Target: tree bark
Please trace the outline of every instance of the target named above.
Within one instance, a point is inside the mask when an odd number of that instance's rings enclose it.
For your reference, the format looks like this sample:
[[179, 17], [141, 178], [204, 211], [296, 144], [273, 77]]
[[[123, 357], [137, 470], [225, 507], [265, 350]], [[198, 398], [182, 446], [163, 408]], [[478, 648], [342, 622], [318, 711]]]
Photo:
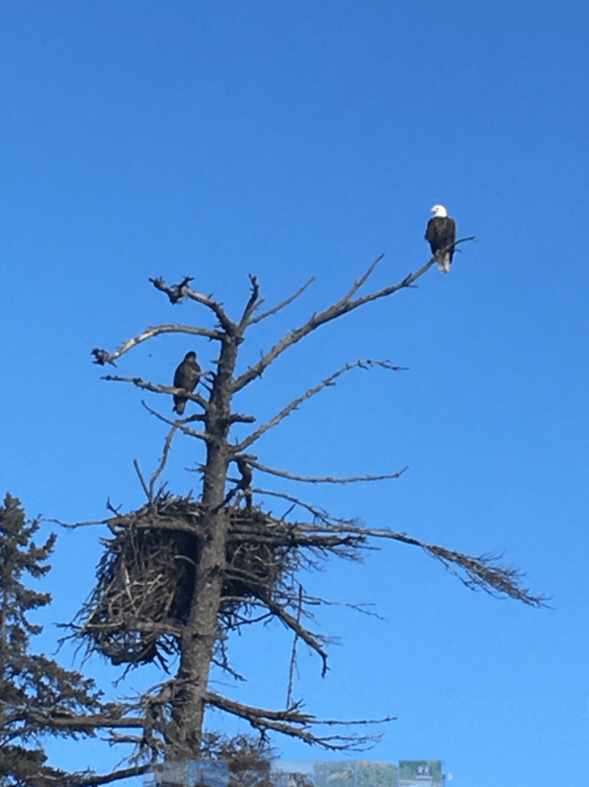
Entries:
[[226, 556], [226, 545], [229, 522], [227, 509], [224, 505], [225, 489], [230, 456], [228, 437], [231, 421], [231, 390], [240, 339], [236, 325], [225, 325], [220, 357], [206, 414], [207, 450], [203, 481], [203, 528], [199, 537], [195, 586], [190, 613], [181, 638], [181, 660], [177, 678], [177, 692], [174, 704], [173, 723], [166, 755], [171, 760], [197, 758], [201, 748], [205, 705], [210, 668], [218, 632], [217, 621], [221, 598]]

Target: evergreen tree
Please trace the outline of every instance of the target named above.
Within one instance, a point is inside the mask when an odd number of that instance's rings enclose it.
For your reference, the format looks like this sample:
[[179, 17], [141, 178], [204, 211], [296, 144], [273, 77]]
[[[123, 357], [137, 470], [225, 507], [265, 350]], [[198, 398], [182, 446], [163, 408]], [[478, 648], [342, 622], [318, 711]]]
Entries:
[[75, 737], [94, 734], [91, 729], [62, 723], [75, 715], [93, 713], [104, 709], [92, 680], [84, 679], [79, 672], [65, 670], [55, 661], [43, 655], [30, 653], [30, 638], [41, 633], [43, 627], [29, 621], [29, 613], [50, 603], [51, 595], [28, 588], [24, 582], [25, 574], [37, 580], [44, 577], [51, 568], [47, 562], [55, 544], [56, 536], [52, 533], [42, 546], [32, 541], [39, 528], [39, 521], [27, 521], [19, 500], [8, 493], [0, 510], [0, 786], [5, 787], [41, 787], [63, 783], [66, 774], [48, 765], [42, 742], [44, 736], [51, 735]]

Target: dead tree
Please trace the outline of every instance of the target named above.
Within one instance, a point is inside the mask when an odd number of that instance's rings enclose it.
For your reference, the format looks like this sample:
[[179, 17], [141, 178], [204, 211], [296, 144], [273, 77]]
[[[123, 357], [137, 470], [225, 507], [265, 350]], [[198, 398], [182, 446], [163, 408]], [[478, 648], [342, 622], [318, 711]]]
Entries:
[[[387, 287], [367, 294], [359, 294], [378, 264], [378, 258], [343, 297], [283, 336], [255, 363], [239, 373], [238, 356], [249, 328], [285, 308], [306, 290], [312, 279], [286, 300], [263, 312], [258, 280], [251, 276], [251, 293], [238, 319], [230, 318], [220, 302], [193, 289], [190, 278], [170, 287], [161, 279], [150, 280], [174, 304], [187, 301], [213, 312], [215, 327], [173, 324], [148, 328], [113, 351], [93, 350], [96, 364], [113, 364], [138, 345], [166, 332], [214, 341], [220, 349], [212, 372], [194, 393], [132, 377], [109, 375], [104, 379], [125, 382], [161, 395], [181, 394], [195, 403], [196, 415], [173, 420], [149, 407], [151, 413], [169, 425], [161, 460], [148, 481], [135, 464], [148, 500], [139, 511], [114, 515], [106, 521], [112, 533], [99, 568], [97, 585], [75, 624], [76, 634], [116, 663], [131, 666], [155, 660], [165, 667], [170, 655], [178, 656], [178, 672], [123, 711], [117, 720], [85, 719], [85, 725], [137, 728], [137, 735], [113, 733], [113, 740], [136, 743], [138, 758], [178, 760], [199, 758], [203, 750], [203, 717], [207, 705], [244, 718], [259, 732], [276, 731], [334, 750], [362, 745], [370, 735], [318, 734], [316, 723], [335, 724], [334, 720], [319, 721], [294, 702], [278, 711], [251, 707], [209, 690], [210, 665], [216, 664], [231, 672], [226, 651], [228, 635], [242, 626], [275, 617], [318, 654], [325, 672], [327, 661], [324, 638], [312, 630], [304, 612], [311, 601], [296, 577], [301, 566], [319, 556], [335, 555], [355, 558], [370, 538], [390, 539], [422, 548], [469, 586], [538, 606], [544, 601], [521, 586], [516, 570], [500, 566], [491, 556], [472, 557], [389, 530], [362, 527], [353, 520], [338, 519], [296, 497], [254, 486], [254, 475], [269, 474], [302, 482], [325, 483], [369, 482], [398, 477], [402, 471], [348, 478], [302, 476], [264, 465], [252, 451], [257, 441], [301, 405], [356, 367], [397, 369], [384, 360], [353, 360], [296, 398], [236, 443], [230, 437], [234, 424], [253, 424], [256, 418], [235, 411], [233, 398], [261, 375], [281, 355], [322, 326], [371, 303], [411, 287], [436, 262], [432, 257], [420, 270]], [[179, 433], [203, 442], [205, 457], [201, 466], [202, 490], [197, 501], [168, 494], [159, 487], [172, 442]], [[292, 503], [293, 513], [279, 520], [255, 505], [255, 495], [276, 494]]]

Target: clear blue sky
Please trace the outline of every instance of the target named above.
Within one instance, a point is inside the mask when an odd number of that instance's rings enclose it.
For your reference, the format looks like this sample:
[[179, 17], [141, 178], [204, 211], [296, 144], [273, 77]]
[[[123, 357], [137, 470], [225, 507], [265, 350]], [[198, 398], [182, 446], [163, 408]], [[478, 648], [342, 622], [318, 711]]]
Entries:
[[[20, 497], [28, 513], [70, 521], [102, 518], [107, 498], [127, 511], [144, 502], [132, 458], [149, 474], [158, 461], [165, 431], [141, 406], [138, 390], [103, 382], [89, 355], [95, 345], [111, 349], [148, 325], [176, 321], [200, 323], [209, 316], [188, 304], [174, 309], [147, 282], [149, 276], [195, 276], [194, 287], [219, 298], [234, 315], [248, 296], [248, 273], [256, 274], [271, 305], [315, 274], [319, 281], [290, 310], [252, 330], [243, 365], [288, 329], [340, 296], [379, 253], [386, 252], [372, 285], [380, 288], [407, 275], [429, 257], [423, 234], [432, 204], [442, 202], [476, 244], [465, 244], [447, 277], [432, 269], [416, 288], [328, 326], [284, 357], [238, 403], [261, 419], [348, 361], [374, 356], [411, 368], [403, 374], [354, 372], [296, 413], [257, 446], [261, 462], [303, 473], [350, 475], [410, 468], [401, 479], [378, 486], [292, 490], [342, 516], [359, 516], [370, 527], [389, 527], [471, 554], [505, 551], [505, 561], [527, 570], [527, 585], [552, 597], [553, 610], [539, 610], [469, 592], [430, 558], [410, 547], [386, 543], [361, 566], [332, 564], [310, 587], [333, 600], [374, 603], [384, 622], [332, 606], [318, 616], [323, 629], [342, 638], [323, 681], [316, 661], [302, 651], [296, 693], [318, 717], [398, 716], [367, 758], [385, 761], [419, 758], [443, 759], [456, 787], [578, 782], [586, 778], [589, 726], [587, 533], [589, 445], [587, 357], [589, 269], [585, 242], [589, 122], [588, 10], [586, 3], [364, 0], [295, 1], [5, 0], [0, 5], [1, 122], [0, 293], [0, 355], [6, 375], [0, 393], [1, 489]], [[41, 643], [51, 650], [58, 635], [53, 622], [70, 620], [92, 587], [101, 531], [61, 532], [48, 586], [54, 596]], [[284, 702], [290, 640], [278, 627], [235, 642], [234, 666], [251, 677], [234, 695], [275, 708]], [[118, 371], [166, 383], [186, 350], [195, 348], [206, 368], [217, 348], [175, 336], [156, 340], [122, 359]], [[93, 745], [52, 745], [53, 761], [72, 767], [109, 768], [118, 756]], [[184, 468], [200, 462], [200, 446], [188, 442], [176, 444], [166, 476], [172, 489], [184, 493], [197, 482]], [[331, 756], [283, 739], [276, 741], [285, 759], [327, 759]], [[109, 693], [114, 672], [94, 658], [87, 666]], [[149, 680], [135, 672], [120, 690], [128, 694]], [[210, 722], [231, 733], [233, 725], [214, 716]]]

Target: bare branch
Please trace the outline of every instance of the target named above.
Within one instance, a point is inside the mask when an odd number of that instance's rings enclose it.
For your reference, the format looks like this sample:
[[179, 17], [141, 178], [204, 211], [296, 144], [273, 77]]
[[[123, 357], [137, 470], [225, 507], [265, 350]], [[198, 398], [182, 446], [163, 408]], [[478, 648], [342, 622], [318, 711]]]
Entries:
[[147, 494], [149, 501], [153, 500], [155, 484], [166, 466], [173, 439], [179, 427], [176, 423], [171, 428], [166, 438], [163, 449], [159, 465], [153, 473], [150, 480], [149, 489]]
[[254, 423], [256, 420], [255, 416], [235, 413], [234, 413], [229, 416], [229, 421], [232, 423], [237, 422], [250, 423]]
[[[291, 707], [293, 704], [293, 689], [295, 672], [298, 672], [297, 667], [297, 654], [298, 634], [296, 631], [293, 639], [293, 643], [291, 651], [291, 656], [289, 668], [287, 689], [286, 702], [286, 707]], [[303, 601], [303, 587], [299, 584], [297, 615], [296, 621], [300, 624]]]
[[228, 334], [233, 336], [236, 332], [237, 326], [226, 314], [221, 304], [216, 301], [210, 296], [206, 296], [187, 287], [183, 288], [183, 294], [187, 297], [209, 308], [216, 316], [222, 328]]
[[89, 520], [77, 523], [67, 523], [55, 518], [50, 518], [46, 519], [44, 517], [41, 521], [58, 524], [58, 525], [67, 529], [76, 529], [80, 527], [85, 527], [99, 525], [104, 525], [108, 523], [109, 519], [95, 520]]
[[239, 328], [242, 332], [248, 324], [250, 317], [256, 309], [260, 306], [263, 301], [259, 294], [259, 285], [257, 277], [250, 275], [250, 279], [252, 290], [250, 297], [247, 303], [239, 323]]
[[[223, 329], [230, 334], [234, 334], [236, 326], [227, 316], [219, 303], [213, 300], [211, 296], [206, 296], [193, 290], [188, 287], [189, 283], [194, 280], [194, 277], [185, 277], [180, 284], [169, 287], [165, 284], [164, 280], [160, 277], [155, 279], [150, 279], [150, 282], [159, 290], [167, 294], [171, 302], [174, 304], [187, 297], [201, 304], [206, 306], [214, 312], [218, 319]], [[214, 338], [223, 338], [220, 334]]]
[[350, 290], [343, 298], [340, 302], [349, 301], [352, 297], [363, 285], [371, 275], [381, 260], [385, 257], [384, 253], [377, 257], [362, 276], [357, 279]]
[[138, 476], [143, 489], [149, 501], [151, 502], [152, 498], [151, 490], [148, 488], [144, 477], [139, 463], [136, 457], [133, 461], [134, 466]]
[[163, 325], [146, 328], [141, 334], [126, 341], [113, 353], [97, 348], [91, 350], [95, 358], [94, 362], [100, 365], [104, 365], [108, 363], [115, 365], [114, 361], [137, 345], [158, 335], [168, 333], [181, 333], [205, 337], [211, 339], [222, 340], [223, 334], [215, 330], [177, 324], [172, 325]]
[[[106, 381], [124, 382], [131, 383], [142, 389], [157, 393], [161, 393], [169, 395], [180, 395], [197, 403], [206, 410], [208, 409], [208, 403], [199, 393], [192, 393], [182, 388], [178, 388], [171, 386], [159, 384], [155, 384], [145, 381], [141, 378], [137, 377], [127, 377], [116, 375], [106, 375], [101, 378]], [[202, 415], [201, 420], [205, 417]]]
[[274, 602], [268, 597], [263, 597], [262, 601], [273, 614], [278, 617], [294, 632], [313, 650], [322, 658], [322, 669], [321, 676], [324, 677], [328, 669], [328, 660], [327, 653], [315, 637], [280, 605]]
[[448, 571], [458, 578], [468, 587], [473, 590], [480, 589], [492, 595], [508, 596], [534, 607], [545, 607], [547, 599], [542, 595], [532, 595], [527, 588], [520, 587], [519, 582], [523, 575], [513, 568], [495, 564], [500, 556], [484, 555], [473, 557], [439, 546], [430, 544], [409, 536], [405, 533], [340, 524], [323, 526], [317, 525], [296, 525], [301, 532], [308, 531], [317, 533], [322, 531], [355, 533], [367, 537], [386, 538], [417, 546], [442, 563]]
[[185, 424], [200, 420], [204, 420], [205, 416], [198, 414], [188, 417], [190, 418], [173, 420], [162, 415], [152, 408], [148, 406], [146, 402], [142, 400], [142, 405], [154, 416], [165, 423], [170, 426], [175, 426], [187, 435], [196, 437], [205, 441], [212, 439], [206, 432], [201, 432], [188, 428]]
[[306, 605], [323, 606], [337, 606], [351, 609], [359, 613], [383, 621], [387, 619], [372, 610], [364, 609], [368, 606], [376, 606], [370, 602], [364, 603], [355, 603], [331, 601], [327, 599], [317, 597], [313, 597], [305, 594], [304, 598], [304, 602]]
[[114, 771], [109, 774], [99, 775], [76, 775], [73, 779], [68, 779], [67, 783], [71, 784], [75, 783], [76, 787], [95, 787], [130, 777], [143, 775], [153, 767], [151, 764], [144, 764]]
[[313, 276], [293, 294], [286, 299], [267, 311], [251, 319], [247, 322], [247, 326], [255, 324], [270, 316], [275, 314], [282, 309], [291, 303], [297, 298], [317, 279]]
[[285, 500], [291, 503], [295, 506], [298, 506], [307, 511], [317, 520], [322, 522], [326, 525], [330, 524], [332, 520], [329, 514], [326, 510], [319, 507], [310, 505], [296, 497], [282, 492], [278, 492], [259, 488], [253, 488], [252, 492], [256, 494], [277, 497]]
[[[290, 331], [255, 364], [233, 382], [233, 392], [238, 391], [261, 375], [270, 364], [284, 351], [298, 342], [311, 332], [320, 326], [345, 314], [367, 303], [390, 295], [402, 289], [408, 288], [418, 279], [425, 274], [436, 261], [433, 257], [416, 272], [407, 276], [398, 283], [353, 300], [352, 297], [372, 273], [377, 264], [382, 259], [382, 255], [369, 267], [365, 274], [356, 281], [350, 291], [337, 302], [318, 314], [312, 315], [307, 322], [297, 329]], [[469, 240], [474, 240], [474, 236], [456, 240], [454, 246]]]
[[311, 745], [317, 745], [329, 750], [354, 750], [355, 746], [363, 747], [381, 737], [380, 733], [365, 736], [357, 735], [343, 736], [339, 735], [325, 736], [318, 736], [310, 730], [311, 726], [322, 725], [338, 725], [347, 726], [380, 724], [392, 721], [397, 717], [389, 716], [379, 720], [341, 721], [331, 720], [319, 720], [310, 714], [302, 713], [299, 709], [301, 704], [297, 704], [292, 708], [281, 711], [270, 711], [246, 705], [208, 691], [206, 700], [209, 704], [234, 715], [247, 720], [253, 727], [262, 731], [269, 729], [298, 738]]
[[179, 284], [168, 287], [161, 278], [149, 278], [149, 281], [153, 284], [155, 288], [167, 294], [170, 301], [173, 305], [181, 302], [184, 297], [183, 289], [193, 280], [193, 277], [185, 277]]
[[326, 483], [345, 484], [349, 483], [377, 481], [399, 478], [409, 467], [406, 467], [400, 470], [390, 474], [376, 475], [369, 475], [350, 477], [329, 477], [331, 476], [320, 477], [304, 476], [290, 473], [290, 472], [268, 467], [263, 465], [257, 461], [249, 459], [249, 464], [253, 467], [263, 472], [290, 480], [309, 483]]
[[256, 441], [266, 432], [278, 424], [305, 401], [318, 393], [327, 387], [333, 385], [336, 379], [346, 372], [356, 368], [369, 368], [375, 366], [394, 371], [401, 371], [402, 367], [393, 366], [385, 361], [366, 359], [346, 364], [315, 387], [308, 390], [302, 395], [291, 402], [271, 420], [262, 425], [254, 432], [237, 446], [233, 449], [237, 453], [241, 453]]

